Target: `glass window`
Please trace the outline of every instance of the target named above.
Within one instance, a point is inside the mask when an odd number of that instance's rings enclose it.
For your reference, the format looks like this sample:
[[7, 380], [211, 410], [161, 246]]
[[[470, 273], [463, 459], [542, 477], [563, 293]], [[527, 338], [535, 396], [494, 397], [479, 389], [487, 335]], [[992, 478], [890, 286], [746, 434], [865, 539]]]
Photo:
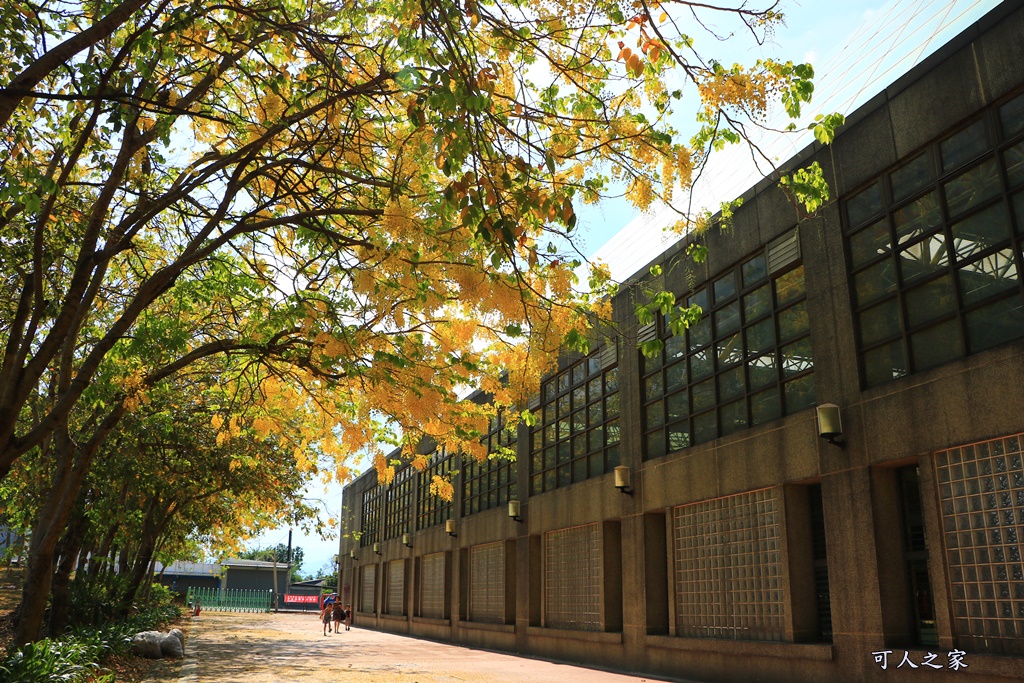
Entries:
[[644, 391], [645, 399], [648, 400], [662, 396], [663, 390], [662, 377], [660, 373], [657, 373], [647, 378], [644, 380], [645, 389]]
[[1000, 122], [1004, 137], [1009, 138], [1023, 131], [1024, 131], [1024, 95], [1021, 95], [1000, 107], [999, 112]]
[[747, 428], [746, 404], [744, 400], [740, 400], [732, 403], [726, 404], [719, 409], [722, 436]]
[[678, 362], [668, 368], [665, 373], [666, 381], [666, 391], [672, 391], [686, 385], [686, 364], [683, 362]]
[[782, 306], [790, 302], [798, 299], [805, 295], [805, 290], [803, 266], [802, 265], [776, 278], [775, 282], [776, 288], [776, 301], [778, 306]]
[[696, 292], [687, 299], [687, 304], [691, 306], [695, 304], [705, 311], [708, 311], [708, 300], [707, 298], [708, 294], [706, 289], [701, 289]]
[[972, 352], [980, 351], [1024, 336], [1024, 306], [1019, 297], [1015, 296], [988, 305], [966, 314], [968, 344]]
[[781, 416], [781, 403], [779, 399], [779, 392], [777, 387], [771, 387], [770, 389], [751, 395], [751, 410], [752, 424], [762, 424], [777, 419]]
[[605, 400], [605, 405], [606, 419], [610, 419], [619, 416], [619, 396], [617, 393], [608, 396]]
[[689, 358], [690, 366], [690, 371], [691, 381], [695, 381], [709, 375], [712, 371], [711, 353], [707, 348], [696, 353]]
[[[806, 291], [802, 264], [774, 277], [768, 277], [765, 254], [759, 253], [711, 281], [710, 289], [716, 301], [703, 318], [687, 332], [687, 346], [663, 330], [662, 368], [647, 372], [642, 386], [645, 405], [644, 440], [646, 457], [654, 457], [663, 448], [670, 453], [755, 424], [748, 392], [759, 395], [757, 419], [758, 424], [813, 405], [813, 382], [796, 383], [789, 393], [799, 390], [800, 400], [783, 401], [784, 386], [777, 359], [782, 352], [786, 360], [786, 376], [794, 379], [811, 374], [813, 368], [806, 303]], [[781, 348], [775, 331], [779, 331], [790, 345]], [[710, 290], [706, 287], [687, 299], [691, 301]]]
[[764, 285], [743, 297], [743, 311], [746, 322], [751, 322], [771, 312], [772, 308], [770, 285]]
[[908, 373], [908, 369], [901, 339], [863, 353], [863, 360], [866, 386], [870, 387], [885, 383], [904, 376]]
[[[857, 319], [865, 385], [872, 386], [919, 371], [1024, 335], [1016, 321], [1024, 296], [1021, 268], [1024, 263], [1024, 192], [1011, 192], [1024, 183], [1024, 141], [1014, 138], [1024, 132], [1024, 99], [1024, 95], [984, 113], [976, 120], [914, 156], [888, 175], [892, 200], [887, 200], [878, 182], [845, 201], [851, 283]], [[895, 260], [890, 259], [889, 224], [898, 242]], [[1001, 131], [1007, 143], [993, 144], [988, 130]], [[777, 322], [779, 338], [786, 339], [782, 315]], [[996, 312], [1005, 312], [1011, 320], [997, 322]], [[934, 162], [940, 162], [943, 178], [936, 177]]]
[[739, 333], [718, 341], [715, 346], [716, 350], [717, 366], [720, 369], [729, 365], [743, 361], [743, 356], [741, 344], [741, 335]]
[[688, 397], [687, 392], [683, 391], [668, 397], [666, 401], [667, 418], [669, 422], [673, 422], [688, 416]]
[[663, 426], [664, 422], [664, 405], [662, 401], [657, 401], [657, 402], [647, 405], [645, 409], [646, 421], [646, 428], [650, 429]]
[[934, 274], [940, 271], [946, 270], [949, 260], [944, 235], [933, 235], [925, 238], [900, 250], [899, 255], [900, 273], [903, 283], [909, 283]]
[[1014, 187], [1024, 181], [1024, 140], [1016, 145], [1006, 150], [1003, 155], [1004, 165], [1007, 175], [1009, 187]]
[[966, 162], [975, 157], [985, 150], [987, 143], [983, 119], [978, 121], [955, 134], [940, 144], [940, 151], [943, 172], [948, 171]]
[[898, 202], [914, 194], [919, 190], [925, 187], [933, 178], [933, 169], [930, 154], [925, 152], [892, 173], [890, 177], [893, 199]]
[[746, 329], [746, 347], [748, 356], [757, 355], [772, 348], [775, 344], [774, 325], [774, 318], [768, 318], [757, 323]]
[[893, 213], [893, 222], [899, 244], [932, 232], [941, 226], [941, 213], [936, 191], [933, 191]]
[[860, 343], [866, 347], [900, 333], [900, 325], [899, 306], [895, 298], [862, 311], [857, 317], [860, 324]]
[[[953, 312], [956, 304], [950, 275], [945, 275], [908, 291], [906, 295], [906, 307], [908, 319], [908, 325], [913, 328]], [[889, 336], [899, 332], [897, 319], [896, 329], [890, 332]]]
[[742, 284], [744, 289], [748, 288], [764, 279], [767, 275], [765, 259], [763, 255], [759, 255], [743, 264], [742, 269]]
[[711, 317], [705, 317], [689, 328], [688, 334], [690, 342], [689, 347], [691, 351], [707, 344], [711, 342]]
[[728, 401], [742, 395], [745, 392], [743, 366], [738, 366], [728, 371], [724, 372], [718, 376], [719, 401]]
[[701, 411], [714, 406], [715, 402], [715, 393], [713, 381], [709, 380], [697, 384], [692, 387], [692, 403], [694, 411]]
[[1013, 252], [1008, 248], [983, 257], [960, 268], [957, 275], [962, 299], [965, 305], [970, 305], [1006, 291], [1019, 289], [1019, 278]]
[[735, 302], [726, 306], [722, 309], [714, 313], [715, 333], [717, 335], [727, 334], [739, 329], [740, 324], [739, 303]]
[[896, 274], [892, 259], [888, 258], [881, 262], [856, 274], [854, 278], [854, 286], [857, 304], [863, 305], [890, 294], [896, 290]]
[[749, 361], [747, 365], [751, 388], [754, 389], [762, 388], [774, 383], [778, 383], [778, 374], [774, 354], [768, 354]]
[[714, 283], [714, 295], [716, 304], [724, 302], [732, 298], [736, 293], [735, 273], [730, 271], [727, 275], [718, 279]]
[[878, 213], [882, 208], [882, 199], [879, 185], [876, 183], [848, 200], [847, 205], [847, 215], [850, 227], [856, 227]]
[[813, 363], [809, 338], [805, 338], [792, 344], [782, 347], [780, 353], [782, 360], [782, 368], [784, 377], [787, 377], [809, 371], [813, 368]]
[[710, 411], [694, 417], [693, 422], [693, 439], [694, 443], [704, 443], [717, 438], [717, 423], [715, 411]]
[[809, 330], [809, 322], [805, 302], [801, 302], [783, 311], [778, 314], [778, 327], [780, 340], [786, 340], [801, 335]]
[[891, 237], [887, 218], [870, 225], [851, 236], [849, 241], [852, 265], [857, 268], [891, 251]]
[[672, 452], [687, 448], [691, 445], [690, 434], [687, 426], [684, 424], [670, 427], [668, 431], [668, 441], [669, 451]]
[[1000, 203], [974, 215], [967, 219], [954, 224], [951, 228], [954, 240], [957, 260], [967, 259], [992, 247], [1006, 242], [1010, 236], [1010, 230], [1006, 207]]
[[785, 404], [787, 413], [793, 413], [813, 405], [817, 402], [816, 399], [815, 387], [813, 374], [808, 374], [788, 382], [784, 386]]
[[990, 159], [944, 184], [944, 189], [947, 205], [950, 215], [957, 215], [984, 202], [1000, 192], [1000, 183], [998, 167], [995, 159]]
[[647, 433], [645, 446], [648, 459], [649, 458], [659, 457], [666, 454], [665, 441], [665, 434], [663, 430]]

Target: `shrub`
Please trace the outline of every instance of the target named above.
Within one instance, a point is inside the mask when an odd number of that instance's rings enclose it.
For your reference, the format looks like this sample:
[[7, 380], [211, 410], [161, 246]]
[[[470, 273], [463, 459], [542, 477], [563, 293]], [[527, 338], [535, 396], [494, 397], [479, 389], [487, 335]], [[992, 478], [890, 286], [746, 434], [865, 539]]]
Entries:
[[59, 640], [45, 639], [25, 646], [0, 663], [0, 673], [7, 683], [74, 683], [87, 680], [94, 680], [98, 683], [114, 680], [112, 675], [94, 678], [99, 669], [99, 663], [110, 651], [107, 645], [99, 635], [94, 633], [91, 637], [72, 637]]

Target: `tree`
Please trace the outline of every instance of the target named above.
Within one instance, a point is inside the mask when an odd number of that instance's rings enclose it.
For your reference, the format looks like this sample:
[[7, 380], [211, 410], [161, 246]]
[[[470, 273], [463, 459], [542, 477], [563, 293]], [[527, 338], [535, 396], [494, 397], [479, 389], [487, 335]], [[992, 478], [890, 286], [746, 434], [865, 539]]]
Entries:
[[[501, 407], [522, 406], [561, 347], [585, 348], [594, 319], [606, 314], [607, 272], [595, 266], [586, 287], [576, 287], [576, 259], [562, 252], [577, 226], [573, 202], [598, 200], [614, 177], [639, 208], [690, 184], [712, 149], [739, 139], [775, 96], [793, 110], [810, 97], [810, 67], [765, 59], [749, 68], [724, 66], [698, 52], [679, 21], [709, 13], [733, 17], [756, 36], [782, 18], [777, 11], [677, 3], [575, 3], [390, 0], [376, 3], [284, 0], [212, 4], [198, 0], [125, 0], [119, 3], [6, 4], [0, 11], [0, 146], [0, 281], [12, 295], [0, 303], [0, 480], [28, 454], [47, 451], [49, 484], [33, 523], [24, 614], [43, 610], [56, 549], [90, 469], [121, 421], [163, 383], [213, 355], [230, 355], [237, 363], [228, 383], [250, 382], [263, 407], [247, 419], [234, 415], [218, 424], [219, 433], [270, 436], [299, 411], [318, 411], [323, 417], [293, 450], [299, 465], [308, 467], [310, 446], [334, 458], [343, 477], [346, 456], [378, 440], [382, 424], [397, 424], [409, 451], [424, 435], [474, 454], [488, 420]], [[696, 102], [697, 132], [685, 141], [669, 121], [683, 95]], [[494, 395], [493, 405], [459, 403], [458, 387], [476, 385]], [[24, 621], [15, 632], [18, 644], [39, 637], [38, 626]], [[376, 453], [382, 481], [394, 470]]]

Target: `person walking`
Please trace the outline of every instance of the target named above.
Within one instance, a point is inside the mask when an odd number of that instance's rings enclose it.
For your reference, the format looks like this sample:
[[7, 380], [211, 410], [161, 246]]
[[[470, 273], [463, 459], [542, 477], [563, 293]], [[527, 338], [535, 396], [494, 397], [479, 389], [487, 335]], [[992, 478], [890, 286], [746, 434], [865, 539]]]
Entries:
[[345, 630], [349, 632], [352, 622], [352, 612], [351, 605], [346, 605], [344, 615]]
[[331, 593], [323, 601], [320, 617], [324, 625], [324, 635], [331, 631], [331, 623], [333, 615], [333, 605], [337, 602], [337, 597], [336, 593]]
[[336, 633], [340, 632], [342, 622], [344, 619], [345, 610], [340, 603], [336, 602], [331, 607], [334, 632]]

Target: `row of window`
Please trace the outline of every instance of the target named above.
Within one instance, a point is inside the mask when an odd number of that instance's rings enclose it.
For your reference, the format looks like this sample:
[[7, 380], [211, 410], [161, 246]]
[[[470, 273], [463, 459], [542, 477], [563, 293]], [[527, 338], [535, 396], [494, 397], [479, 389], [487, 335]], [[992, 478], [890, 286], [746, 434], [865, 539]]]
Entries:
[[541, 384], [541, 406], [535, 411], [539, 419], [531, 434], [531, 494], [538, 494], [604, 474], [620, 463], [620, 401], [618, 367], [605, 367], [598, 352], [573, 363]]
[[1024, 94], [1001, 106], [991, 108], [961, 129], [923, 150], [844, 202], [852, 301], [856, 320], [864, 386], [875, 386], [1024, 336], [1024, 126]]
[[816, 401], [803, 269], [799, 264], [773, 276], [768, 273], [765, 253], [760, 253], [688, 296], [687, 305], [697, 304], [705, 314], [683, 334], [673, 335], [665, 318], [658, 321], [663, 347], [656, 356], [642, 359], [642, 392], [646, 458], [654, 458], [804, 409]]

